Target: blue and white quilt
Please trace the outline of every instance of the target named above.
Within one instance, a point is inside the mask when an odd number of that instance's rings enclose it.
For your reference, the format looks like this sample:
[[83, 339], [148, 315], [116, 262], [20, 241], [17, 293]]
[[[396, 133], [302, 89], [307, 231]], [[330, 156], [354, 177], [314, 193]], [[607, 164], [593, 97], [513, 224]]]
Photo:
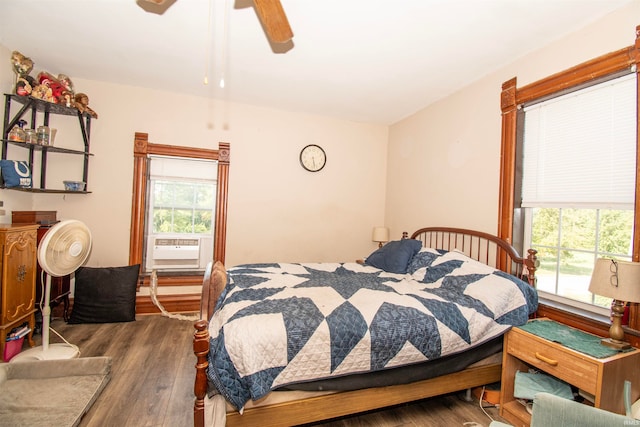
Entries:
[[532, 287], [515, 277], [473, 260], [458, 251], [445, 252], [424, 248], [415, 256], [407, 274], [396, 274], [358, 263], [248, 264], [228, 269], [228, 283], [219, 300], [210, 324], [209, 378], [227, 401], [241, 411], [247, 401], [259, 399], [279, 386], [354, 373], [361, 373], [417, 363], [468, 350], [506, 332], [511, 326], [524, 324], [537, 307], [537, 293]]

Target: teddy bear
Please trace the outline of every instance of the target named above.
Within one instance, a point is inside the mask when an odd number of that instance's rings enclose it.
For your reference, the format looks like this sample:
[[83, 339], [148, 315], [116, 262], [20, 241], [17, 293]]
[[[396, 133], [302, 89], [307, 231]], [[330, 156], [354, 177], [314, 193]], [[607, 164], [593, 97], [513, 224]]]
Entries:
[[34, 86], [31, 95], [32, 97], [53, 103], [57, 103], [57, 99], [53, 93], [53, 89], [46, 83], [41, 83]]
[[27, 96], [31, 94], [33, 89], [37, 84], [34, 78], [29, 75], [33, 68], [34, 64], [32, 60], [17, 51], [13, 51], [11, 57], [11, 61], [14, 71], [17, 74], [15, 90], [16, 94], [23, 96]]
[[89, 102], [89, 99], [87, 95], [83, 93], [77, 93], [74, 98], [74, 107], [81, 113], [87, 112], [90, 116], [96, 119], [98, 118], [97, 113], [88, 106]]

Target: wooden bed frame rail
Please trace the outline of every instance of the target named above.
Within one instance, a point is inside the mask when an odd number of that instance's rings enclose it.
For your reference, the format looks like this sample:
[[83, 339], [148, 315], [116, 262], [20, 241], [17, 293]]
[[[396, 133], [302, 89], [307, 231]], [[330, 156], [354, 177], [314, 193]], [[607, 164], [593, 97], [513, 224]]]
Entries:
[[[303, 424], [381, 408], [467, 389], [499, 381], [501, 374], [501, 362], [471, 368], [434, 378], [408, 384], [338, 392], [301, 400], [245, 409], [242, 415], [236, 412], [226, 414], [226, 422], [228, 427], [271, 426], [283, 426]], [[442, 227], [427, 227], [415, 231], [410, 237], [422, 241], [424, 247], [447, 250], [459, 250], [472, 258], [527, 280], [531, 286], [535, 286], [535, 271], [538, 264], [535, 250], [529, 250], [526, 258], [521, 257], [510, 244], [488, 233], [465, 229]], [[207, 265], [203, 281], [200, 320], [196, 321], [193, 345], [196, 362], [194, 417], [194, 427], [205, 427], [205, 401], [208, 383], [207, 376], [209, 344], [208, 321], [213, 314], [216, 302], [227, 281], [225, 266], [219, 261]], [[403, 233], [404, 239], [409, 233]]]

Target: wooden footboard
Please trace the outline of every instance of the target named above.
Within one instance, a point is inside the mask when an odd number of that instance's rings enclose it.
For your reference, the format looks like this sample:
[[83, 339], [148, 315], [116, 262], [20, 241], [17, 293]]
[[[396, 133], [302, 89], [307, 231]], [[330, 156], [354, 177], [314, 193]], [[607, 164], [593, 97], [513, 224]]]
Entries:
[[194, 390], [195, 395], [194, 412], [194, 427], [204, 427], [205, 423], [204, 405], [204, 401], [207, 391], [207, 379], [206, 372], [208, 365], [209, 339], [208, 326], [208, 322], [204, 320], [200, 320], [195, 322], [194, 326], [196, 330], [194, 336], [193, 345], [193, 349], [196, 356], [196, 372]]
[[[488, 365], [470, 368], [451, 374], [409, 384], [334, 393], [305, 399], [246, 409], [242, 415], [236, 412], [227, 413], [228, 427], [261, 426], [285, 426], [309, 423], [413, 401], [500, 381], [501, 363], [494, 363]], [[440, 227], [419, 229], [410, 237], [423, 241], [423, 246], [448, 250], [457, 249], [477, 260], [527, 280], [533, 286], [535, 282], [535, 273], [537, 265], [536, 251], [529, 249], [527, 257], [523, 258], [505, 241], [486, 233], [470, 230]], [[205, 399], [207, 391], [207, 375], [209, 344], [208, 324], [219, 296], [226, 285], [227, 278], [224, 266], [219, 262], [208, 266], [203, 283], [203, 299], [201, 303], [201, 319], [194, 324], [195, 329], [193, 349], [197, 359], [195, 381], [194, 426], [201, 427], [205, 426]]]
[[[194, 387], [195, 400], [194, 405], [194, 426], [199, 427], [204, 427], [205, 423], [204, 404], [204, 400], [206, 396], [208, 383], [206, 373], [208, 366], [209, 340], [208, 325], [208, 321], [213, 313], [216, 302], [222, 289], [226, 284], [226, 271], [223, 276], [220, 270], [224, 271], [224, 266], [219, 261], [214, 264], [210, 261], [206, 267], [202, 287], [202, 296], [200, 308], [200, 319], [194, 323], [195, 332], [193, 342], [193, 350], [196, 357], [196, 373]], [[225, 283], [220, 283], [223, 279]]]

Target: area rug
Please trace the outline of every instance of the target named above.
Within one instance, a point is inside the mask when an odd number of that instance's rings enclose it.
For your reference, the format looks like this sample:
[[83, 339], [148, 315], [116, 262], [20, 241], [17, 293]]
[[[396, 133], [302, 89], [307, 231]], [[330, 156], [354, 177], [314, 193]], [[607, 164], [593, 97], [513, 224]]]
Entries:
[[111, 365], [111, 357], [92, 357], [64, 360], [54, 360], [32, 361], [0, 364], [0, 426], [14, 427], [23, 426], [39, 426], [74, 427], [78, 425], [82, 417], [89, 409], [110, 379]]

